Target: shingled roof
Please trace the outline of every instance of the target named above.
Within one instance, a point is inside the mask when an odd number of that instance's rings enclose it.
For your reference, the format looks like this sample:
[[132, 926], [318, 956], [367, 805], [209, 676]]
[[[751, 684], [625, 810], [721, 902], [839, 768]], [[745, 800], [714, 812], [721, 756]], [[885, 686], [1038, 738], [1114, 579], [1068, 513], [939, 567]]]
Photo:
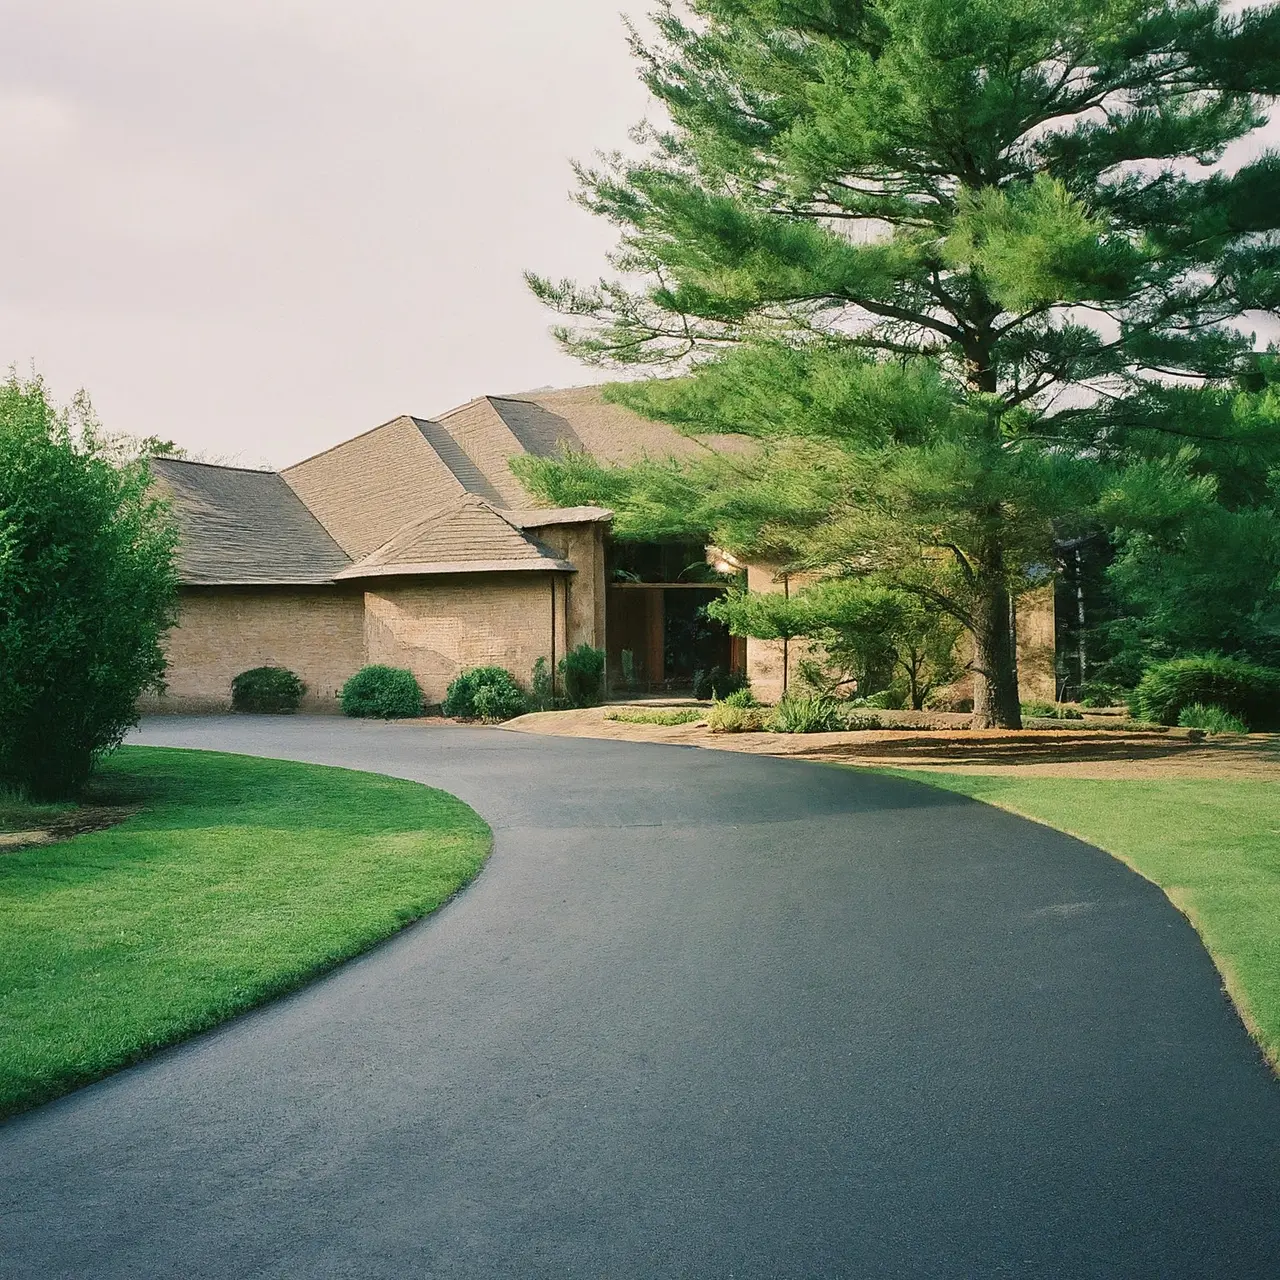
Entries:
[[181, 529], [178, 563], [180, 579], [189, 585], [304, 585], [330, 582], [351, 561], [311, 512], [276, 473], [157, 457], [149, 464], [160, 489], [170, 497]]
[[575, 567], [517, 527], [480, 496], [468, 494], [446, 507], [407, 525], [383, 546], [337, 575], [341, 580], [394, 575], [420, 576], [453, 573], [540, 571], [576, 572]]

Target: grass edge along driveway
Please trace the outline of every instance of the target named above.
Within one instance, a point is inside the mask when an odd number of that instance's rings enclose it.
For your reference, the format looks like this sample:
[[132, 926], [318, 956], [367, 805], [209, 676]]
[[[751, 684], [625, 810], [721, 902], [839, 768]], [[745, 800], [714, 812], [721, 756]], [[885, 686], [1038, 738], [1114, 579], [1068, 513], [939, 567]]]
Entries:
[[0, 1119], [57, 1097], [301, 985], [440, 907], [479, 872], [493, 844], [488, 826], [461, 800], [417, 783], [343, 769], [200, 751], [129, 747], [103, 762], [95, 789], [144, 808], [123, 824], [57, 844], [0, 855]]
[[1101, 848], [1159, 887], [1197, 930], [1223, 978], [1225, 988], [1274, 1071], [1280, 1071], [1280, 788], [1270, 781], [1243, 779], [1090, 780], [1077, 778], [958, 774], [930, 769], [881, 771], [956, 792], [1052, 827]]

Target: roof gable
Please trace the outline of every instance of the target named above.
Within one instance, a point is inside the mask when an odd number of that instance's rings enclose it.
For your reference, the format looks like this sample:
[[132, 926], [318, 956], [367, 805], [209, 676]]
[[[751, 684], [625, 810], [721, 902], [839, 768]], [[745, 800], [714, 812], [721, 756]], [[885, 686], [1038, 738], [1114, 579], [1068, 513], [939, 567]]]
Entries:
[[513, 524], [480, 496], [468, 494], [445, 507], [404, 526], [394, 537], [342, 573], [341, 578], [457, 572], [483, 572], [540, 570], [573, 571], [573, 566]]

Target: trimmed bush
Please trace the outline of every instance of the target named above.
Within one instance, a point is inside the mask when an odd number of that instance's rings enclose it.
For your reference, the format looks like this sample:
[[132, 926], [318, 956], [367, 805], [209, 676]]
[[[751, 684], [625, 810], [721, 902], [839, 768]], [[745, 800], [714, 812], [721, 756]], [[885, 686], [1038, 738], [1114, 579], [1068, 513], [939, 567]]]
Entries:
[[789, 694], [776, 705], [770, 727], [780, 733], [806, 733], [839, 731], [846, 727], [846, 711], [836, 699], [820, 696], [797, 696]]
[[1197, 703], [1183, 709], [1179, 716], [1178, 723], [1181, 727], [1201, 729], [1211, 734], [1247, 734], [1249, 730], [1248, 726], [1243, 720], [1216, 706], [1207, 706]]
[[487, 722], [501, 722], [512, 719], [525, 713], [527, 705], [524, 693], [512, 681], [512, 684], [483, 684], [474, 693], [473, 704], [476, 717]]
[[566, 698], [571, 707], [580, 708], [598, 705], [603, 701], [603, 682], [606, 658], [605, 651], [584, 643], [567, 653], [560, 663], [559, 668]]
[[238, 712], [268, 714], [291, 714], [297, 711], [306, 686], [294, 672], [282, 667], [266, 666], [248, 670], [237, 675], [232, 682], [232, 709]]
[[411, 671], [379, 665], [370, 665], [361, 669], [348, 680], [341, 691], [341, 705], [345, 714], [354, 717], [390, 719], [418, 717], [423, 712], [423, 694]]
[[[527, 698], [512, 673], [501, 667], [486, 666], [468, 669], [460, 673], [449, 685], [442, 707], [444, 715], [459, 719], [478, 719], [505, 720], [524, 713], [527, 708]], [[492, 690], [476, 701], [481, 690]]]
[[731, 671], [717, 665], [707, 669], [698, 669], [693, 673], [693, 695], [700, 700], [724, 700], [748, 685], [748, 678], [744, 673]]
[[713, 705], [707, 716], [708, 728], [712, 733], [759, 732], [766, 728], [763, 711], [757, 707], [740, 707], [717, 701]]
[[1130, 697], [1130, 711], [1137, 718], [1167, 725], [1176, 725], [1183, 710], [1195, 704], [1220, 708], [1258, 730], [1268, 731], [1280, 729], [1280, 671], [1244, 661], [1214, 656], [1201, 656], [1173, 660], [1149, 668]]

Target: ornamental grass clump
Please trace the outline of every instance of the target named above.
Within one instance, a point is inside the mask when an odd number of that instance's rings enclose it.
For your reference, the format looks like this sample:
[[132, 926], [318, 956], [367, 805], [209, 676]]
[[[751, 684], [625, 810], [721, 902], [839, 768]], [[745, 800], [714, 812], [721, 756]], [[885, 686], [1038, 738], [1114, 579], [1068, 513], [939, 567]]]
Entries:
[[342, 708], [345, 714], [353, 717], [391, 719], [418, 717], [423, 713], [423, 694], [411, 671], [380, 665], [369, 665], [354, 674], [345, 684], [340, 695]]
[[766, 727], [765, 717], [761, 708], [736, 706], [724, 701], [715, 701], [707, 715], [708, 729], [713, 733], [734, 733], [763, 731]]
[[240, 673], [232, 680], [232, 709], [238, 712], [264, 714], [291, 714], [297, 712], [306, 686], [294, 672], [283, 667], [263, 666]]
[[1245, 661], [1209, 655], [1179, 659], [1159, 664], [1148, 669], [1131, 695], [1130, 709], [1135, 718], [1167, 725], [1177, 725], [1183, 710], [1194, 705], [1219, 708], [1259, 731], [1280, 730], [1280, 671]]
[[510, 671], [496, 666], [470, 668], [460, 673], [449, 685], [442, 706], [443, 714], [456, 719], [498, 721], [510, 719], [522, 714], [528, 709], [527, 697]]
[[1200, 729], [1210, 734], [1246, 734], [1250, 731], [1248, 724], [1240, 718], [1217, 706], [1207, 706], [1197, 703], [1182, 709], [1177, 722], [1180, 727]]
[[792, 734], [840, 731], [846, 727], [846, 711], [836, 699], [819, 695], [798, 695], [788, 694], [776, 705], [770, 727], [776, 732]]

